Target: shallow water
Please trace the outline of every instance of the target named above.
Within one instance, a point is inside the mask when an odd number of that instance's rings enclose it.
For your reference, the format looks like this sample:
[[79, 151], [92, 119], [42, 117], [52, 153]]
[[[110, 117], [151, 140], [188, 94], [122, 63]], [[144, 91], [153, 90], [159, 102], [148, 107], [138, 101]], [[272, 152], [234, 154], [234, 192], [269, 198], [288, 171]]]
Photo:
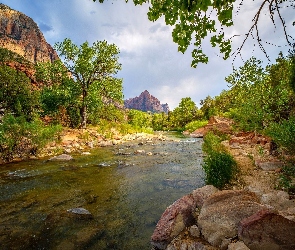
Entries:
[[[73, 155], [74, 160], [67, 162], [53, 162], [42, 160], [34, 160], [0, 166], [0, 249], [139, 249], [143, 250], [151, 248], [149, 241], [156, 224], [164, 210], [177, 199], [195, 189], [204, 185], [204, 175], [201, 165], [202, 160], [201, 139], [193, 139], [181, 138], [177, 141], [158, 141], [132, 142], [110, 147], [95, 149], [91, 151], [91, 155]], [[93, 218], [82, 218], [69, 215], [68, 209], [82, 207], [86, 209], [92, 214]], [[170, 134], [171, 139], [176, 135]], [[153, 155], [146, 155], [149, 151]]]

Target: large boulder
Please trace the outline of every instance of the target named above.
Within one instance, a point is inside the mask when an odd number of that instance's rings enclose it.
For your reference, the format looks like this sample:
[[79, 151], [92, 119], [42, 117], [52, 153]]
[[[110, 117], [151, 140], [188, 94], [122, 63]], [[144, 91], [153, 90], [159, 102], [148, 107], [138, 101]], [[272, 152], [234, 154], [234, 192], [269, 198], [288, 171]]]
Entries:
[[200, 214], [198, 218], [198, 225], [204, 238], [212, 245], [221, 249], [225, 249], [230, 242], [230, 239], [236, 237], [238, 233], [238, 225], [241, 220], [250, 216], [254, 214], [264, 208], [266, 207], [260, 204], [259, 203], [259, 199], [254, 193], [245, 191], [224, 190], [216, 193], [210, 196], [204, 203], [201, 209]]
[[249, 217], [242, 220], [239, 224], [238, 234], [240, 239], [252, 250], [291, 250], [295, 249], [295, 222], [290, 220], [267, 209], [264, 209]]
[[151, 238], [151, 244], [158, 249], [165, 249], [172, 240], [181, 232], [187, 227], [192, 225], [196, 222], [194, 216], [194, 212], [196, 207], [196, 203], [194, 199], [192, 193], [183, 197], [176, 201], [165, 210], [157, 224], [153, 234]]
[[201, 208], [206, 199], [207, 199], [213, 194], [219, 191], [217, 188], [212, 185], [207, 185], [193, 191], [192, 194], [198, 208]]

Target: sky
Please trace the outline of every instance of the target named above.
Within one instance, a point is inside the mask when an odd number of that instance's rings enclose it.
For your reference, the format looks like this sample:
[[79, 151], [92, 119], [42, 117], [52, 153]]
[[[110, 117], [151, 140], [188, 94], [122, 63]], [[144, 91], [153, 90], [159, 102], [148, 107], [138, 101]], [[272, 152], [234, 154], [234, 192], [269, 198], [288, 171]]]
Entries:
[[[233, 67], [240, 67], [244, 63], [239, 57], [235, 60], [231, 58], [224, 61], [217, 48], [212, 48], [208, 39], [203, 42], [204, 51], [209, 55], [209, 64], [199, 64], [196, 68], [191, 68], [191, 51], [194, 47], [189, 47], [187, 53], [178, 52], [177, 46], [172, 39], [172, 27], [166, 25], [163, 18], [153, 22], [149, 21], [147, 16], [148, 4], [141, 6], [134, 6], [133, 1], [115, 0], [111, 1], [107, 0], [102, 4], [88, 0], [1, 0], [2, 3], [31, 17], [38, 25], [49, 44], [53, 45], [57, 42], [61, 42], [66, 38], [70, 38], [77, 46], [87, 41], [91, 44], [96, 41], [105, 40], [118, 46], [120, 50], [119, 61], [122, 65], [122, 69], [116, 76], [123, 79], [123, 87], [124, 99], [132, 98], [140, 95], [144, 90], [148, 90], [150, 94], [158, 98], [162, 104], [167, 103], [172, 111], [178, 105], [182, 98], [189, 97], [200, 107], [200, 100], [204, 99], [209, 95], [213, 97], [219, 94], [224, 89], [228, 89], [227, 84], [223, 79], [233, 72]], [[280, 24], [274, 27], [268, 15], [262, 15], [259, 23], [259, 33], [270, 45], [265, 44], [272, 64], [279, 54], [282, 50], [286, 55], [289, 48], [286, 45]], [[239, 35], [233, 39], [233, 52], [241, 45], [246, 34], [251, 26], [251, 21], [254, 16], [258, 6], [263, 0], [253, 1], [248, 0], [234, 16], [234, 26], [226, 31], [229, 36]], [[250, 38], [246, 43], [242, 51], [244, 61], [254, 55], [266, 63], [270, 63], [258, 47], [254, 40]], [[290, 34], [294, 34], [293, 17], [291, 8], [286, 8], [281, 10], [284, 17], [291, 16], [285, 20]], [[279, 47], [271, 44], [283, 45]], [[274, 16], [277, 21], [278, 16]]]

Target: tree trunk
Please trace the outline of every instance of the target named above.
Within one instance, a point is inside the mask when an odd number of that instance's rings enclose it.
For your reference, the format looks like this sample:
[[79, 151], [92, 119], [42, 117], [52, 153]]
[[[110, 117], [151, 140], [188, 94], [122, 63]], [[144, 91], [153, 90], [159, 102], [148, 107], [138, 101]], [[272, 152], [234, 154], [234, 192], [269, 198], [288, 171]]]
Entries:
[[87, 123], [87, 107], [86, 103], [87, 91], [85, 90], [83, 90], [82, 97], [82, 112], [81, 117], [82, 119], [81, 124], [81, 128], [86, 129]]

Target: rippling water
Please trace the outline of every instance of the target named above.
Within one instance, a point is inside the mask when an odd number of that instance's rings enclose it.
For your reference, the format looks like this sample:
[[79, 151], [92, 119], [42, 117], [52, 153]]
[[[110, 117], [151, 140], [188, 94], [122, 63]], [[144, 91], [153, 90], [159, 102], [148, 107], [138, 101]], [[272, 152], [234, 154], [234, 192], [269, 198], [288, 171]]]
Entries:
[[[201, 165], [202, 161], [201, 140], [182, 138], [177, 141], [164, 141], [132, 142], [112, 147], [100, 148], [92, 150], [90, 155], [73, 155], [75, 160], [68, 162], [53, 162], [42, 160], [36, 160], [10, 164], [0, 166], [0, 249], [125, 249], [151, 249], [149, 241], [156, 224], [166, 207], [185, 194], [189, 193], [193, 190], [204, 185], [204, 175]], [[70, 216], [67, 210], [78, 207], [82, 207], [88, 210], [92, 215], [92, 219]]]

